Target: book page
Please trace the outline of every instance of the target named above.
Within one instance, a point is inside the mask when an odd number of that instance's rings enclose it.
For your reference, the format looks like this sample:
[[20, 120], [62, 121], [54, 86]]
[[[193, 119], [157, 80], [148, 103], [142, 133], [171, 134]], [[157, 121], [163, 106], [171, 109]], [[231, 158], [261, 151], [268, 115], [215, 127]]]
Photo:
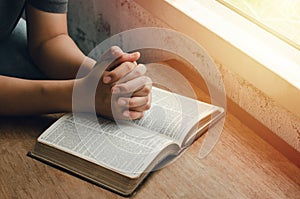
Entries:
[[[153, 86], [152, 93], [152, 105], [151, 109], [147, 112], [143, 118], [134, 121], [134, 124], [138, 125], [159, 133], [170, 138], [180, 145], [181, 145], [187, 133], [197, 124], [200, 119], [205, 117], [211, 114], [220, 108], [206, 103], [176, 94], [154, 87]], [[198, 129], [194, 129], [195, 131]]]
[[98, 121], [93, 121], [92, 117], [86, 114], [76, 115], [76, 124], [75, 124], [73, 115], [69, 114], [62, 117], [42, 134], [38, 139], [38, 141], [65, 151], [83, 158], [102, 166], [107, 167], [118, 172], [131, 177], [137, 176], [144, 171], [158, 153], [168, 145], [173, 142], [160, 136], [154, 136], [141, 128], [127, 126], [121, 127], [117, 125], [113, 122], [102, 118], [98, 118]]
[[202, 118], [215, 111], [217, 107], [162, 90], [154, 87], [152, 94], [152, 106], [150, 110], [146, 112], [145, 116], [141, 119], [132, 121], [129, 123], [117, 123], [103, 118], [99, 118], [86, 114], [76, 114], [75, 117], [71, 114], [67, 114], [61, 118], [43, 133], [38, 139], [38, 141], [78, 156], [82, 158], [132, 177], [142, 173], [158, 154], [163, 149], [172, 144], [176, 143], [180, 147], [186, 135], [195, 124]]

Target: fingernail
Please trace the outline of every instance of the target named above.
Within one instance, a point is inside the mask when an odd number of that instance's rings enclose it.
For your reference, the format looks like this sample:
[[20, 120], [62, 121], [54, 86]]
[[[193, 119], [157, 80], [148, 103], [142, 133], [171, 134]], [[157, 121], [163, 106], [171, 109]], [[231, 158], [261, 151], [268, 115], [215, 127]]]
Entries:
[[111, 77], [109, 76], [104, 76], [103, 79], [104, 84], [105, 83], [109, 83], [111, 81]]

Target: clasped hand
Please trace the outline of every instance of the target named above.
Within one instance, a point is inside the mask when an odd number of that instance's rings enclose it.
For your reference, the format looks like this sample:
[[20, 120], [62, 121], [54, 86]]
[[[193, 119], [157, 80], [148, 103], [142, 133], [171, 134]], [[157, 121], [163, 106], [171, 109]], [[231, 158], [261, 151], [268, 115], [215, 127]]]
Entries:
[[[99, 60], [92, 71], [86, 76], [78, 81], [77, 89], [79, 88], [83, 90], [80, 95], [82, 99], [79, 106], [81, 111], [96, 111], [96, 113], [111, 119], [137, 119], [143, 117], [145, 111], [149, 109], [151, 104], [151, 92], [152, 82], [150, 78], [144, 75], [147, 70], [145, 65], [135, 63], [140, 57], [139, 52], [131, 53], [124, 53], [119, 47], [113, 46], [107, 54]], [[99, 65], [103, 65], [106, 59], [106, 56], [114, 59], [104, 71]], [[94, 91], [91, 86], [96, 84], [97, 86]], [[94, 97], [95, 101], [90, 99]]]

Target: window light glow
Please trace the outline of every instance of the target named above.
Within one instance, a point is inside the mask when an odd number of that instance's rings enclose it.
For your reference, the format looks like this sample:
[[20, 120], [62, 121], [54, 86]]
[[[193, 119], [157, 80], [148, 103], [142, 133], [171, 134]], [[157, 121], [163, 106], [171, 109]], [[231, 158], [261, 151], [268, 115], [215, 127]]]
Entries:
[[[193, 19], [218, 35], [222, 36], [222, 38], [250, 56], [270, 70], [274, 72], [300, 90], [300, 80], [299, 76], [300, 72], [300, 51], [261, 28], [260, 28], [255, 24], [229, 9], [223, 9], [226, 7], [221, 4], [217, 4], [213, 1], [201, 0], [191, 0], [187, 3], [179, 0], [165, 0], [167, 1], [177, 8], [181, 10]], [[259, 81], [262, 81], [261, 78], [255, 78]]]
[[300, 50], [300, 0], [290, 0], [286, 1], [278, 0], [217, 0], [232, 9], [253, 22], [264, 28], [290, 44]]

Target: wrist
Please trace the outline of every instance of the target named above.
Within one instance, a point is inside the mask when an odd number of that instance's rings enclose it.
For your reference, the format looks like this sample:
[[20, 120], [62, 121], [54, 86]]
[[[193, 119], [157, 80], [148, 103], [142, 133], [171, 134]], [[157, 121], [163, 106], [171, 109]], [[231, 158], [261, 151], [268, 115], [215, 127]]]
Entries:
[[86, 56], [83, 61], [80, 67], [78, 72], [77, 73], [76, 78], [80, 78], [84, 77], [91, 72], [96, 63], [97, 62], [93, 59], [87, 56]]
[[49, 81], [44, 83], [46, 84], [43, 84], [43, 88], [41, 89], [41, 93], [48, 103], [47, 105], [49, 109], [50, 112], [71, 112], [72, 110], [72, 94], [74, 82], [74, 80], [60, 80], [58, 81]]

